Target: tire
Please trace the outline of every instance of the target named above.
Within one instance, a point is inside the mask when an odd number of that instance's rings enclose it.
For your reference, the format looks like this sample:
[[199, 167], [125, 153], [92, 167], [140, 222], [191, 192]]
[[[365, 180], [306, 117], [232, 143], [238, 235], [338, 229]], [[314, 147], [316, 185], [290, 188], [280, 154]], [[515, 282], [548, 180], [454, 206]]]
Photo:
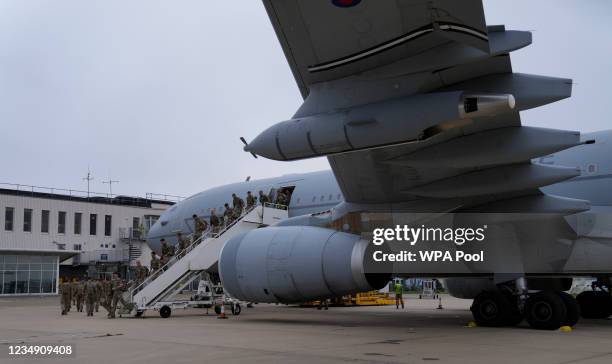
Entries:
[[555, 330], [560, 328], [566, 319], [567, 315], [567, 310], [563, 300], [556, 292], [550, 291], [542, 291], [530, 296], [525, 303], [525, 317], [530, 326], [535, 329], [544, 330]]
[[566, 307], [567, 314], [562, 326], [570, 326], [572, 327], [576, 325], [579, 320], [581, 315], [580, 311], [580, 307], [578, 303], [574, 297], [567, 293], [562, 291], [557, 293], [563, 301]]
[[608, 293], [603, 291], [584, 291], [578, 295], [576, 299], [580, 308], [581, 316], [587, 319], [604, 319], [609, 317], [612, 313], [612, 299]]
[[235, 304], [233, 305], [232, 306], [232, 314], [236, 316], [241, 314], [241, 305], [239, 304]]
[[500, 292], [496, 291], [484, 291], [476, 297], [470, 309], [477, 324], [477, 325], [487, 327], [500, 327], [508, 325], [512, 318], [512, 314], [515, 310], [510, 300]]
[[163, 318], [167, 318], [171, 316], [171, 308], [168, 306], [162, 306], [160, 310], [160, 316]]

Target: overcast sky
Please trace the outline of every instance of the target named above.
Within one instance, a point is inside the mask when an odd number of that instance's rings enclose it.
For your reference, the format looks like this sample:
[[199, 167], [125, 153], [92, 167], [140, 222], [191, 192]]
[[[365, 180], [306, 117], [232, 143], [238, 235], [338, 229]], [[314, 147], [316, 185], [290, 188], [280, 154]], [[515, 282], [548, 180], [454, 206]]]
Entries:
[[[89, 163], [93, 175], [92, 190], [106, 192], [109, 186], [101, 183], [110, 177], [121, 182], [112, 188], [115, 193], [143, 195], [147, 192], [161, 192], [187, 196], [209, 187], [242, 180], [247, 176], [258, 178], [330, 168], [325, 158], [286, 163], [255, 159], [243, 151], [239, 136], [251, 139], [271, 124], [289, 118], [301, 103], [301, 97], [261, 2], [253, 0], [228, 1], [76, 0], [0, 0], [0, 181], [47, 186], [86, 189], [85, 177]], [[575, 84], [573, 98], [523, 114], [523, 123], [527, 125], [589, 131], [610, 129], [611, 94], [608, 89], [612, 83], [612, 2], [605, 0], [487, 0], [485, 6], [488, 24], [506, 24], [507, 28], [534, 31], [534, 45], [512, 54], [514, 71], [573, 78]]]

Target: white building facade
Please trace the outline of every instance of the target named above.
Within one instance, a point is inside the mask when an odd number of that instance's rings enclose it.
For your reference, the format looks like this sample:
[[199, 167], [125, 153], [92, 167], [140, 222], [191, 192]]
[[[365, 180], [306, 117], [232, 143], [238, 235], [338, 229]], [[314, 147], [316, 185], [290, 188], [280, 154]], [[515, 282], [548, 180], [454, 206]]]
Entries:
[[173, 201], [121, 196], [88, 196], [76, 195], [73, 190], [65, 194], [20, 189], [0, 188], [0, 295], [27, 295], [56, 294], [60, 275], [66, 278], [81, 277], [87, 274], [95, 278], [118, 271], [124, 277], [129, 267], [142, 257], [143, 263], [148, 264], [150, 253], [145, 241], [146, 233], [166, 208], [172, 205]]

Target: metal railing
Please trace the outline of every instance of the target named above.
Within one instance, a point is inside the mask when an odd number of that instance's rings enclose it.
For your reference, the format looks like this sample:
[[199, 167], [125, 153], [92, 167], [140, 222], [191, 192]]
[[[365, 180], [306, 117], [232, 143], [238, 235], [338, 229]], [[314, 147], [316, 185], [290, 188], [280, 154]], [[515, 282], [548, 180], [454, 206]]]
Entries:
[[[248, 209], [245, 208], [240, 216], [229, 223], [229, 224], [225, 221], [223, 226], [219, 229], [209, 226], [207, 230], [203, 232], [201, 236], [184, 249], [179, 251], [165, 264], [151, 274], [137, 286], [130, 290], [130, 299], [133, 303], [133, 297], [158, 277], [165, 271], [190, 252], [203, 241], [209, 238], [218, 238], [239, 222], [249, 213], [257, 207], [257, 204]], [[193, 234], [189, 234], [188, 238], [193, 238]]]
[[132, 228], [128, 228], [119, 228], [119, 235], [120, 239], [146, 241], [146, 233], [144, 230]]
[[131, 202], [135, 199], [150, 200], [155, 200], [175, 203], [185, 199], [185, 197], [169, 194], [149, 193], [145, 193], [145, 197], [137, 196], [130, 196], [99, 192], [91, 191], [84, 191], [76, 189], [70, 189], [31, 185], [0, 182], [0, 189], [4, 189], [30, 193], [33, 195], [37, 193], [53, 195], [60, 195], [77, 199], [88, 199], [105, 198], [117, 201], [118, 202]]

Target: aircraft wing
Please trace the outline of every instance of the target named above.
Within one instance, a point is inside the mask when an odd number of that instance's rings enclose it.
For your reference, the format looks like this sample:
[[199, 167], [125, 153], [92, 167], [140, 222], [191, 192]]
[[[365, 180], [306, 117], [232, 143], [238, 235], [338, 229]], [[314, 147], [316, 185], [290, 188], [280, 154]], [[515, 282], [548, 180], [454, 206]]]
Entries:
[[309, 86], [315, 83], [337, 79], [369, 70], [412, 56], [453, 40], [465, 43], [489, 52], [488, 37], [481, 0], [442, 0], [432, 1], [414, 0], [406, 1], [384, 0], [264, 0], [264, 4], [298, 85], [304, 97], [308, 96]]
[[278, 124], [259, 136], [244, 149], [276, 160], [288, 160], [327, 156], [347, 202], [355, 204], [411, 204], [415, 208], [435, 211], [471, 208], [506, 201], [505, 208], [515, 208], [517, 202], [536, 210], [553, 211], [572, 211], [584, 209], [585, 205], [545, 196], [539, 191], [540, 187], [574, 177], [580, 173], [575, 168], [533, 164], [530, 160], [581, 144], [578, 132], [523, 127], [519, 112], [570, 97], [572, 81], [567, 79], [513, 73], [510, 53], [531, 44], [531, 32], [505, 30], [505, 26], [487, 26], [481, 0], [264, 0], [265, 6], [305, 101], [292, 119]]

